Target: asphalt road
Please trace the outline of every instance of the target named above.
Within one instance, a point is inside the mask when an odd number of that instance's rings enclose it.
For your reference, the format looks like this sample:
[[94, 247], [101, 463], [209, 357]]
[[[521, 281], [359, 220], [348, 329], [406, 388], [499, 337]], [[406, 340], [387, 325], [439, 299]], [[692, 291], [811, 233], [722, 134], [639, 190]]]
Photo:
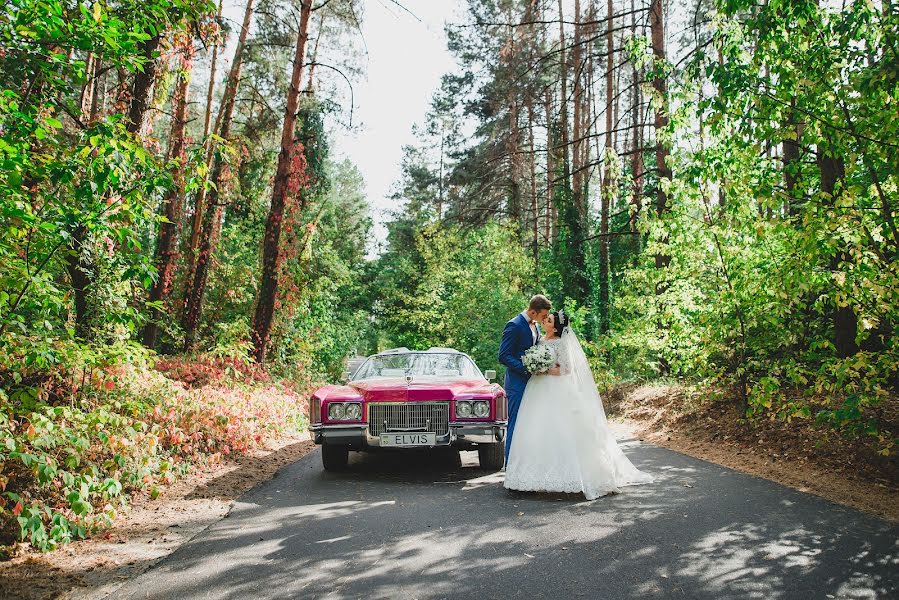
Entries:
[[512, 495], [502, 488], [502, 475], [478, 471], [475, 453], [463, 453], [463, 467], [416, 455], [355, 455], [349, 473], [324, 473], [318, 451], [287, 467], [272, 480], [246, 493], [229, 514], [156, 566], [115, 592], [115, 598], [227, 599], [398, 598], [580, 598], [616, 600], [658, 598], [742, 599], [899, 598], [899, 527], [809, 495], [660, 448], [627, 441], [625, 451], [639, 467], [656, 475], [656, 482], [591, 502], [560, 495]]

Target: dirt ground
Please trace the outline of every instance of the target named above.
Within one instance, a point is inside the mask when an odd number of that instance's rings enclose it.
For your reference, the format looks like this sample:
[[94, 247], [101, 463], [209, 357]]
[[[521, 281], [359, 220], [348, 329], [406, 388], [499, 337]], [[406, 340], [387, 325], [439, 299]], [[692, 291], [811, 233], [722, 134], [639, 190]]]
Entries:
[[896, 456], [882, 456], [865, 440], [846, 440], [834, 432], [816, 428], [807, 421], [795, 420], [789, 423], [778, 420], [747, 421], [735, 405], [724, 402], [701, 404], [685, 412], [684, 407], [692, 404], [684, 399], [685, 390], [672, 386], [649, 385], [639, 386], [618, 386], [604, 396], [607, 412], [628, 424], [640, 439], [698, 458], [766, 479], [864, 511], [894, 522], [899, 522], [899, 463]]
[[227, 514], [236, 498], [255, 485], [274, 476], [278, 469], [304, 456], [315, 447], [306, 434], [300, 436], [284, 438], [246, 456], [202, 470], [195, 470], [168, 488], [155, 500], [145, 496], [135, 498], [130, 508], [118, 517], [113, 527], [88, 540], [78, 541], [47, 554], [25, 553], [9, 561], [0, 563], [0, 600], [39, 600], [60, 598], [73, 599], [114, 597], [114, 591], [128, 579], [146, 570], [163, 557]]

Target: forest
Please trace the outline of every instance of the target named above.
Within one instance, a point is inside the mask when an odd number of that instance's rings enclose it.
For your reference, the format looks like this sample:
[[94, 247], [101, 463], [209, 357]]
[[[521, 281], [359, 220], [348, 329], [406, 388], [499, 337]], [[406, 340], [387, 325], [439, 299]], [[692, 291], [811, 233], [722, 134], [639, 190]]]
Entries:
[[445, 34], [457, 68], [443, 75], [413, 146], [406, 147], [384, 239], [376, 239], [372, 209], [359, 168], [330, 150], [335, 129], [352, 127], [352, 82], [364, 76], [364, 44], [359, 35], [367, 0], [240, 0], [241, 19], [224, 19], [222, 0], [6, 0], [0, 31], [0, 546], [22, 539], [43, 550], [80, 538], [110, 522], [132, 493], [154, 494], [194, 465], [247, 451], [287, 428], [305, 427], [307, 394], [318, 383], [339, 380], [347, 357], [394, 347], [452, 346], [470, 354], [482, 369], [496, 368], [501, 329], [533, 293], [545, 293], [572, 316], [603, 388], [626, 382], [675, 381], [697, 387], [709, 399], [735, 403], [745, 419], [807, 420], [824, 431], [864, 440], [885, 457], [895, 453], [899, 375], [899, 118], [899, 8], [888, 0], [464, 0]]

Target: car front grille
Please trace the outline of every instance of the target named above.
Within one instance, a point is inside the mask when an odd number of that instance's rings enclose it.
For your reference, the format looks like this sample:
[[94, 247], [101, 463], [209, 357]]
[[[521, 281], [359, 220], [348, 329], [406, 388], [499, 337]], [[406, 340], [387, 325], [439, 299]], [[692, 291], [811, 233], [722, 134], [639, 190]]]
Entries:
[[448, 434], [449, 402], [419, 402], [417, 403], [374, 403], [368, 405], [368, 419], [369, 435], [378, 437], [381, 433], [394, 432], [425, 432], [436, 433], [439, 437]]

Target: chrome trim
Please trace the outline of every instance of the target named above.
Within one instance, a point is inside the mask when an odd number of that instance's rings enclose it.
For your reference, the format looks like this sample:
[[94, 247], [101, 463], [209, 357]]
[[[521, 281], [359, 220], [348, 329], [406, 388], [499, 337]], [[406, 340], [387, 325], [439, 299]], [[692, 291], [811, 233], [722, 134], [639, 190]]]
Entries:
[[354, 448], [361, 449], [365, 446], [365, 431], [366, 425], [364, 424], [341, 424], [333, 425], [313, 424], [309, 428], [314, 444], [322, 444], [326, 443], [350, 446]]
[[436, 402], [389, 402], [371, 403], [367, 404], [368, 427], [370, 435], [375, 436], [393, 431], [406, 432], [414, 431], [435, 433], [439, 437], [446, 435], [448, 431], [450, 402], [446, 401]]
[[[468, 447], [472, 444], [479, 444], [498, 443], [504, 441], [506, 435], [507, 425], [505, 421], [463, 423], [455, 422], [448, 424], [446, 435], [437, 437], [435, 446], [453, 446]], [[371, 436], [367, 424], [311, 424], [309, 429], [316, 444], [334, 444], [347, 445], [354, 449], [361, 450], [380, 447], [380, 436]]]
[[505, 422], [488, 422], [486, 423], [468, 423], [462, 424], [458, 423], [450, 425], [451, 431], [451, 443], [481, 443], [486, 444], [504, 442], [507, 428]]
[[367, 426], [365, 423], [357, 422], [351, 423], [334, 423], [330, 424], [320, 423], [310, 424], [308, 428], [311, 432], [332, 431], [348, 429], [355, 430], [364, 430]]
[[366, 443], [371, 446], [380, 446], [380, 435], [384, 433], [397, 432], [404, 433], [413, 432], [436, 433], [436, 445], [446, 445], [450, 443], [449, 423], [450, 419], [450, 401], [434, 401], [432, 402], [378, 402], [368, 403], [366, 410], [368, 425], [366, 432]]

